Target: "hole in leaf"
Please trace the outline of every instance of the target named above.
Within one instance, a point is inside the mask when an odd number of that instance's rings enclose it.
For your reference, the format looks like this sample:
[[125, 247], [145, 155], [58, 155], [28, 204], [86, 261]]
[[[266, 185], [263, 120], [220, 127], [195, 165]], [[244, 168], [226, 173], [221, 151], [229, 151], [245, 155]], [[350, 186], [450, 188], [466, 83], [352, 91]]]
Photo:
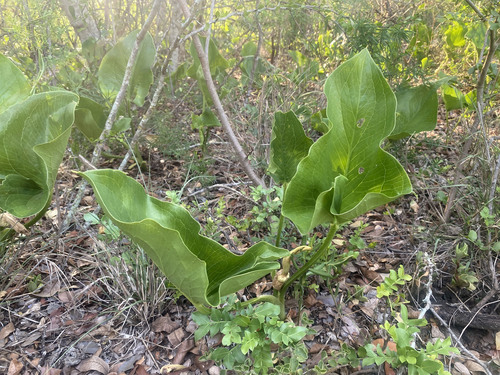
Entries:
[[365, 172], [363, 171], [365, 171], [363, 167], [361, 167], [358, 169], [358, 173], [361, 174]]
[[357, 127], [360, 128], [362, 127], [365, 120], [366, 119], [362, 118], [358, 120], [357, 123]]

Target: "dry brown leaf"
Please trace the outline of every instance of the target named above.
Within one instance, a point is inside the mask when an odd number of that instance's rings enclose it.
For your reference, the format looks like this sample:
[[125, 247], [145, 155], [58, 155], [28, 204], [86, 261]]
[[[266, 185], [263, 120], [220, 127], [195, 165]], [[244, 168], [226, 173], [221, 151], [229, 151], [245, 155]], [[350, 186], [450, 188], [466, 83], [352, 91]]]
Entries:
[[22, 363], [15, 358], [12, 358], [10, 362], [8, 370], [7, 375], [19, 375], [21, 372], [24, 366]]
[[41, 333], [40, 332], [37, 332], [33, 333], [25, 339], [23, 341], [21, 344], [22, 347], [26, 347], [29, 346], [39, 339], [41, 337]]
[[41, 292], [37, 293], [33, 293], [34, 296], [41, 297], [45, 298], [54, 296], [54, 295], [60, 291], [61, 287], [61, 283], [59, 279], [54, 279], [56, 280], [50, 280], [43, 288]]
[[431, 336], [434, 338], [444, 339], [446, 338], [445, 335], [444, 335], [436, 324], [432, 324], [431, 327]]
[[112, 327], [110, 323], [102, 325], [91, 332], [88, 333], [93, 337], [97, 336], [101, 336], [112, 337], [116, 336], [116, 333]]
[[360, 307], [361, 311], [369, 317], [372, 318], [374, 315], [375, 310], [379, 303], [380, 299], [376, 298], [372, 298], [360, 305]]
[[314, 342], [312, 346], [310, 347], [309, 352], [311, 354], [315, 354], [320, 352], [325, 348], [325, 344], [317, 343], [319, 342]]
[[363, 276], [371, 282], [375, 281], [375, 282], [379, 283], [379, 284], [383, 282], [383, 275], [375, 271], [362, 267], [359, 269], [361, 269]]
[[188, 367], [182, 365], [174, 364], [169, 364], [171, 365], [166, 365], [161, 368], [160, 372], [162, 375], [170, 373], [176, 371], [185, 370], [183, 369], [188, 369]]
[[150, 375], [148, 371], [146, 369], [144, 365], [138, 365], [136, 368], [135, 374], [138, 375]]
[[413, 199], [410, 203], [410, 208], [416, 213], [418, 213], [419, 209], [419, 207], [418, 203], [414, 200]]
[[180, 326], [179, 325], [179, 324], [171, 320], [169, 316], [162, 316], [155, 320], [152, 324], [152, 331], [156, 333], [160, 332], [164, 332], [171, 333]]
[[[397, 345], [392, 341], [388, 341], [387, 344], [386, 349], [388, 349], [392, 351], [397, 352]], [[372, 343], [375, 346], [380, 345], [382, 348], [384, 345], [384, 339], [380, 338], [379, 339], [373, 340]]]
[[195, 347], [194, 346], [194, 341], [193, 339], [189, 339], [182, 342], [177, 350], [177, 351], [172, 361], [172, 363], [177, 364], [179, 364], [183, 362], [185, 357], [189, 350], [190, 350]]
[[9, 213], [5, 212], [5, 213], [0, 214], [0, 226], [3, 227], [9, 227], [11, 228], [18, 233], [25, 234], [29, 233], [27, 229], [24, 226], [24, 225], [19, 222], [19, 219]]
[[304, 300], [304, 305], [308, 308], [310, 308], [318, 303], [320, 303], [319, 302], [313, 294], [308, 294], [308, 295]]
[[459, 362], [455, 362], [454, 365], [454, 369], [453, 373], [457, 373], [457, 375], [471, 375], [471, 374], [467, 367], [463, 364]]
[[181, 344], [182, 341], [185, 336], [186, 335], [184, 330], [181, 328], [179, 328], [174, 331], [171, 334], [167, 335], [167, 337], [170, 343], [175, 347]]
[[468, 370], [472, 372], [477, 372], [486, 373], [485, 369], [482, 366], [475, 362], [470, 360], [468, 360], [465, 362], [465, 366], [469, 369]]
[[394, 369], [392, 368], [388, 362], [385, 362], [384, 365], [385, 375], [396, 375], [396, 373]]
[[71, 291], [61, 291], [63, 290], [59, 291], [57, 296], [59, 300], [63, 303], [70, 303], [74, 301], [75, 297], [75, 293]]
[[62, 371], [61, 369], [57, 369], [45, 367], [42, 371], [42, 375], [60, 375]]
[[500, 351], [500, 331], [496, 333], [495, 338], [496, 350]]
[[53, 209], [51, 210], [47, 210], [45, 214], [45, 217], [50, 220], [57, 226], [59, 226], [58, 215], [58, 211], [57, 209]]
[[12, 333], [15, 331], [15, 328], [13, 323], [11, 322], [6, 325], [0, 330], [0, 340], [2, 340], [6, 338]]
[[109, 372], [109, 366], [104, 360], [99, 357], [95, 356], [92, 356], [86, 360], [82, 361], [77, 367], [78, 370], [82, 372], [92, 371], [96, 371], [102, 374], [107, 375]]
[[363, 223], [364, 225], [363, 221], [359, 220], [356, 221], [349, 225], [349, 227], [354, 229], [360, 227]]

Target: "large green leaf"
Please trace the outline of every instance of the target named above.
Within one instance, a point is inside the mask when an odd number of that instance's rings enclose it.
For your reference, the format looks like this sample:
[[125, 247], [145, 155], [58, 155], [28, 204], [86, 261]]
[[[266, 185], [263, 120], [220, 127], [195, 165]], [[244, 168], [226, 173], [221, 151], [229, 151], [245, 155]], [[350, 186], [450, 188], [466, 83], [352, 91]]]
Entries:
[[[96, 102], [91, 99], [85, 97], [81, 97], [75, 111], [75, 126], [91, 141], [97, 140], [100, 136], [105, 127], [105, 123], [107, 119], [108, 112], [105, 107]], [[119, 111], [119, 118], [113, 123], [110, 135], [115, 135], [130, 128], [131, 118], [125, 117], [121, 115], [122, 111]]]
[[267, 274], [272, 270], [279, 268], [279, 264], [276, 260], [288, 255], [288, 251], [274, 247], [264, 242], [254, 245], [241, 256], [235, 255], [214, 241], [199, 234], [200, 224], [181, 206], [159, 200], [147, 195], [140, 184], [120, 171], [106, 170], [87, 171], [81, 174], [92, 184], [97, 199], [104, 211], [119, 228], [138, 244], [143, 247], [152, 260], [174, 285], [195, 305], [218, 305], [221, 296], [235, 292]]
[[[107, 99], [114, 100], [121, 87], [127, 64], [139, 30], [131, 32], [123, 39], [116, 44], [111, 50], [107, 52], [101, 62], [98, 73], [98, 80], [101, 91]], [[153, 77], [152, 66], [154, 62], [156, 52], [153, 40], [149, 32], [141, 43], [138, 55], [134, 65], [130, 82], [127, 92], [128, 99], [133, 101], [137, 106], [142, 106], [147, 95], [150, 87], [153, 82]]]
[[98, 139], [103, 131], [107, 117], [104, 111], [105, 107], [91, 99], [84, 97], [80, 97], [80, 100], [76, 108], [75, 115], [75, 126], [91, 141]]
[[290, 181], [296, 172], [298, 164], [307, 154], [312, 144], [312, 140], [306, 136], [301, 123], [293, 112], [291, 111], [286, 113], [279, 112], [275, 113], [275, 121], [272, 129], [270, 162], [268, 170], [275, 181], [280, 184], [286, 183]]
[[16, 105], [12, 106], [0, 115], [0, 208], [18, 217], [25, 217], [33, 215], [41, 211], [51, 199], [52, 191], [59, 165], [62, 160], [69, 136], [74, 118], [74, 110], [79, 97], [71, 92], [55, 91], [35, 95]]
[[396, 125], [389, 138], [392, 139], [399, 139], [418, 132], [434, 130], [437, 120], [438, 98], [436, 85], [428, 86], [423, 85], [415, 87], [401, 90], [396, 93], [397, 103], [397, 110]]
[[336, 69], [326, 81], [325, 92], [328, 101], [327, 115], [333, 127], [311, 147], [308, 156], [301, 161], [294, 176], [290, 182], [284, 198], [283, 213], [296, 224], [301, 233], [305, 234], [319, 224], [336, 222], [343, 223], [411, 191], [411, 183], [403, 168], [396, 159], [380, 147], [381, 142], [390, 135], [395, 125], [396, 101], [393, 93], [367, 50], [363, 50]]
[[28, 81], [21, 71], [17, 68], [11, 60], [0, 54], [0, 77], [1, 81], [0, 88], [0, 113], [6, 110], [7, 108], [24, 100], [29, 96], [31, 87]]

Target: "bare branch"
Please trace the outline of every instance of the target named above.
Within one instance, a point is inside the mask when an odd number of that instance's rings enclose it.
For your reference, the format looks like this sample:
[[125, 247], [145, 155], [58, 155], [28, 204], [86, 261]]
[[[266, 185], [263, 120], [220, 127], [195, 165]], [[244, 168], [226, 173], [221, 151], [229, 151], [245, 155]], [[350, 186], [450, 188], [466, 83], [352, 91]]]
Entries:
[[[232, 126], [219, 98], [216, 88], [211, 75], [208, 58], [201, 43], [199, 36], [195, 34], [192, 39], [200, 61], [206, 83], [207, 83], [208, 90], [217, 112], [221, 124], [231, 143], [241, 165], [249, 177], [256, 186], [260, 185], [265, 186], [264, 182], [256, 173], [250, 164], [242, 147], [233, 131]], [[179, 0], [179, 3], [186, 18], [190, 18], [191, 15], [185, 0]]]
[[[94, 149], [92, 159], [90, 162], [91, 165], [97, 166], [103, 149], [105, 140], [111, 129], [114, 122], [115, 122], [119, 108], [124, 98], [131, 79], [132, 69], [136, 61], [141, 41], [143, 40], [150, 27], [152, 22], [157, 14], [157, 10], [160, 4], [161, 0], [155, 0], [154, 4], [148, 17], [137, 37], [130, 55], [125, 72], [121, 87], [114, 102], [109, 115], [106, 121], [104, 129]], [[65, 231], [68, 227], [85, 193], [85, 190], [88, 184], [83, 180], [79, 185], [77, 194], [70, 210], [60, 228], [60, 232]]]

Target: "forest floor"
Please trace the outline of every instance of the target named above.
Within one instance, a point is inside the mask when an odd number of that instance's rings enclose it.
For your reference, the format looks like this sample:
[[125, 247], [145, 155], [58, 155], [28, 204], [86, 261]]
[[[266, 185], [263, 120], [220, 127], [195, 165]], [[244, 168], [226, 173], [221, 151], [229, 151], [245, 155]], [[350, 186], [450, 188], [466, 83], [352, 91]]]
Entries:
[[[53, 205], [40, 223], [8, 249], [8, 254], [0, 272], [0, 373], [10, 375], [25, 374], [160, 374], [163, 366], [171, 364], [184, 365], [182, 369], [169, 368], [170, 374], [218, 374], [221, 370], [213, 362], [201, 358], [208, 350], [221, 344], [221, 336], [194, 341], [195, 324], [189, 318], [194, 309], [183, 297], [177, 296], [140, 250], [119, 234], [115, 237], [104, 221], [92, 225], [88, 215], [97, 206], [90, 189], [79, 207], [73, 227], [62, 234], [58, 230], [60, 222], [71, 205], [80, 178], [72, 171], [74, 167], [68, 162], [61, 167]], [[429, 312], [425, 317], [430, 321], [421, 334], [422, 341], [448, 337], [451, 329], [466, 348], [483, 361], [500, 360], [495, 336], [500, 330], [500, 300], [491, 301], [478, 312], [474, 311], [475, 303], [488, 292], [488, 272], [481, 259], [474, 260], [475, 270], [483, 270], [475, 289], [459, 288], [452, 283], [456, 267], [453, 257], [455, 246], [463, 242], [469, 230], [458, 211], [446, 225], [442, 220], [445, 204], [438, 192], [452, 179], [459, 152], [453, 139], [461, 139], [461, 128], [450, 128], [456, 121], [453, 116], [446, 122], [442, 117], [436, 130], [392, 146], [411, 177], [415, 193], [368, 213], [344, 228], [336, 242], [339, 252], [348, 251], [352, 237], [361, 238], [367, 246], [359, 250], [359, 258], [348, 261], [334, 280], [324, 280], [314, 275], [301, 285], [305, 294], [291, 293], [287, 302], [288, 319], [296, 319], [306, 313], [316, 334], [307, 336], [305, 341], [309, 351], [308, 367], [312, 368], [321, 358], [321, 353], [333, 354], [345, 343], [356, 348], [379, 337], [379, 327], [387, 315], [387, 306], [376, 294], [376, 288], [391, 271], [403, 265], [406, 272], [415, 278], [404, 289], [412, 318], [416, 317], [426, 294], [425, 283], [426, 277], [417, 266], [423, 253], [428, 253], [436, 268], [431, 298], [432, 306], [449, 325], [444, 326]], [[265, 236], [250, 230], [243, 234], [219, 218], [231, 215], [241, 219], [251, 219], [253, 203], [245, 175], [231, 156], [230, 146], [215, 135], [205, 155], [203, 175], [213, 178], [195, 178], [192, 160], [199, 160], [199, 148], [190, 148], [181, 156], [171, 157], [154, 145], [142, 147], [142, 156], [149, 168], [139, 177], [152, 195], [164, 200], [166, 191], [184, 190], [181, 199], [203, 226], [210, 215], [218, 225], [214, 235], [229, 247], [243, 252], [253, 238]], [[447, 360], [446, 365], [455, 374], [480, 373], [485, 371], [465, 354]], [[270, 279], [263, 279], [238, 294], [240, 298], [249, 298], [270, 291]], [[330, 373], [384, 373], [380, 368], [365, 369], [344, 367]], [[121, 161], [109, 158], [104, 167], [116, 167]], [[128, 173], [137, 177], [137, 168], [132, 160]], [[363, 296], [355, 295], [358, 286], [364, 287]], [[457, 207], [468, 203], [466, 198]]]

